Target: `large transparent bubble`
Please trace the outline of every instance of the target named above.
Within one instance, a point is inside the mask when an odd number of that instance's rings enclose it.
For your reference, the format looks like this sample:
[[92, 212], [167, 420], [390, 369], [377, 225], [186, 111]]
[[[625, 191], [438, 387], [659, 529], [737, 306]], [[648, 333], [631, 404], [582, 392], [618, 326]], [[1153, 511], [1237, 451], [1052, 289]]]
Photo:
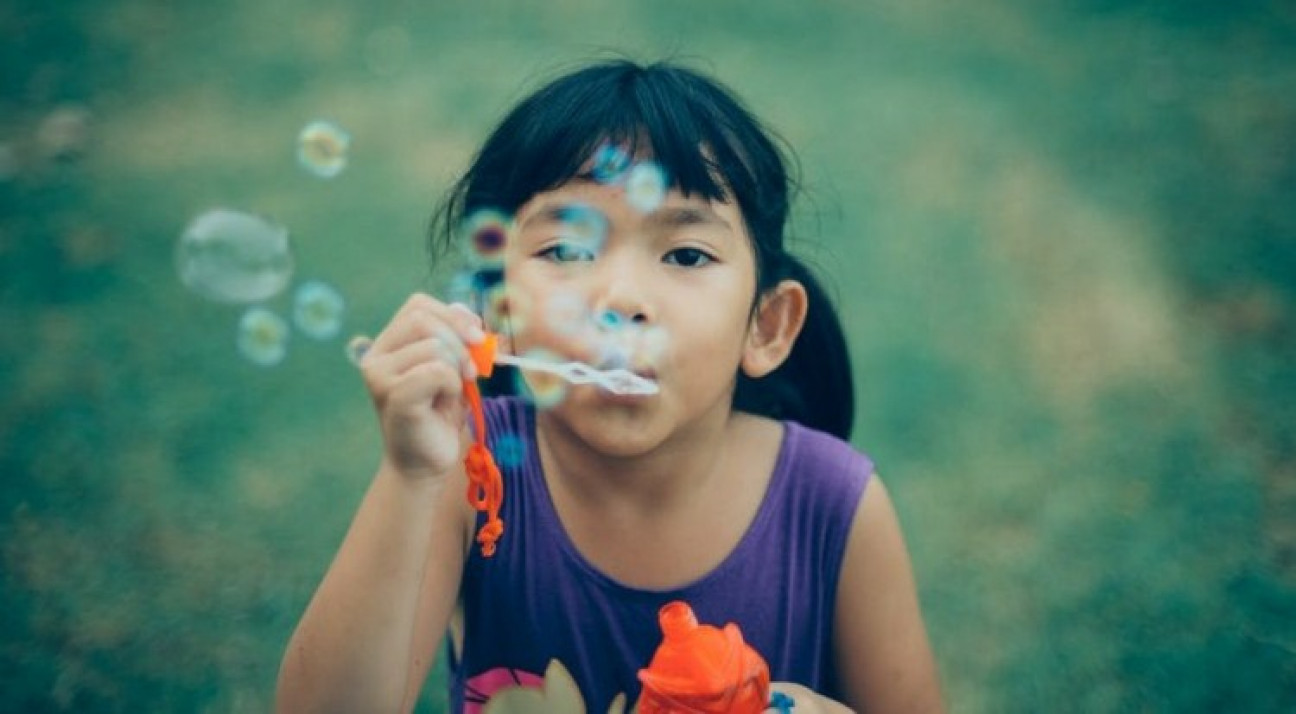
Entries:
[[254, 215], [226, 208], [217, 208], [201, 214], [192, 221], [181, 235], [176, 249], [176, 264], [179, 277], [184, 285], [202, 297], [220, 302], [245, 303], [264, 300], [277, 294], [287, 286], [292, 275], [294, 264], [290, 249], [287, 229]]

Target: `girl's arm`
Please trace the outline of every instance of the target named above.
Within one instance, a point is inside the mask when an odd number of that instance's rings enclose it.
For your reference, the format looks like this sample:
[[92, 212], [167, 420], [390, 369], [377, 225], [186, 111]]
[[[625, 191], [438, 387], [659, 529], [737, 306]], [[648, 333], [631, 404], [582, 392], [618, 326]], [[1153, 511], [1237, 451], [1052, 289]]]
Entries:
[[448, 305], [418, 293], [406, 302], [365, 354], [359, 365], [380, 421], [384, 443], [383, 460], [339, 550], [292, 637], [282, 663], [277, 690], [277, 708], [284, 712], [395, 712], [411, 710], [440, 638], [445, 631], [460, 583], [474, 513], [464, 497], [468, 484], [461, 460], [467, 435], [461, 384], [476, 377], [465, 345], [484, 338], [478, 318], [465, 308]]
[[412, 480], [385, 466], [379, 469], [335, 558], [289, 642], [279, 674], [276, 705], [279, 712], [395, 712], [412, 710], [441, 634], [445, 632], [457, 594], [464, 557], [466, 535], [461, 510], [465, 506], [466, 479]]
[[909, 557], [893, 506], [881, 479], [873, 474], [852, 525], [838, 588], [834, 634], [837, 666], [847, 704], [859, 712], [944, 712], [944, 707], [936, 667], [921, 614]]

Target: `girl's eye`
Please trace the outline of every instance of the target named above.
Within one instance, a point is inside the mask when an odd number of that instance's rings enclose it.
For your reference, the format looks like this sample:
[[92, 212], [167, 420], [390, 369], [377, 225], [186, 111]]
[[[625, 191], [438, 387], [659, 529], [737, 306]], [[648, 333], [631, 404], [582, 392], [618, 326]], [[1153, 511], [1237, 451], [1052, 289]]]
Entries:
[[663, 261], [668, 264], [677, 265], [683, 267], [700, 267], [709, 263], [714, 260], [710, 255], [700, 249], [684, 247], [672, 250], [664, 256]]
[[541, 250], [537, 255], [556, 263], [591, 261], [595, 258], [593, 251], [589, 249], [573, 243], [557, 243]]

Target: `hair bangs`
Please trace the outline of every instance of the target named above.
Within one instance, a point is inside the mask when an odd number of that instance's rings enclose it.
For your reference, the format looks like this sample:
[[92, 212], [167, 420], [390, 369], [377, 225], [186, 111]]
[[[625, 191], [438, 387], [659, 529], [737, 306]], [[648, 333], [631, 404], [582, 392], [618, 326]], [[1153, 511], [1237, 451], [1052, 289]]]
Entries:
[[440, 215], [443, 241], [452, 242], [459, 222], [479, 209], [490, 208], [512, 215], [531, 197], [577, 178], [591, 178], [590, 162], [607, 145], [623, 152], [630, 161], [652, 160], [661, 168], [671, 189], [710, 200], [736, 200], [747, 209], [753, 208], [747, 198], [756, 183], [749, 162], [751, 153], [764, 147], [745, 146], [734, 112], [743, 111], [698, 91], [692, 75], [661, 64], [642, 68], [628, 61], [589, 67], [548, 85], [518, 105], [488, 138], [468, 171], [452, 189]]

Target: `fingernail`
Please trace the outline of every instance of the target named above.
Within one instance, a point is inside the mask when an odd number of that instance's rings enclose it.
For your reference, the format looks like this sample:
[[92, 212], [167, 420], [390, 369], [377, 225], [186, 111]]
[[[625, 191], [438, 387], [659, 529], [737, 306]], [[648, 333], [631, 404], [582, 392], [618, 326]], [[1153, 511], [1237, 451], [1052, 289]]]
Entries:
[[480, 325], [472, 324], [474, 325], [469, 325], [465, 331], [468, 341], [474, 344], [482, 342], [486, 338], [486, 334]]

